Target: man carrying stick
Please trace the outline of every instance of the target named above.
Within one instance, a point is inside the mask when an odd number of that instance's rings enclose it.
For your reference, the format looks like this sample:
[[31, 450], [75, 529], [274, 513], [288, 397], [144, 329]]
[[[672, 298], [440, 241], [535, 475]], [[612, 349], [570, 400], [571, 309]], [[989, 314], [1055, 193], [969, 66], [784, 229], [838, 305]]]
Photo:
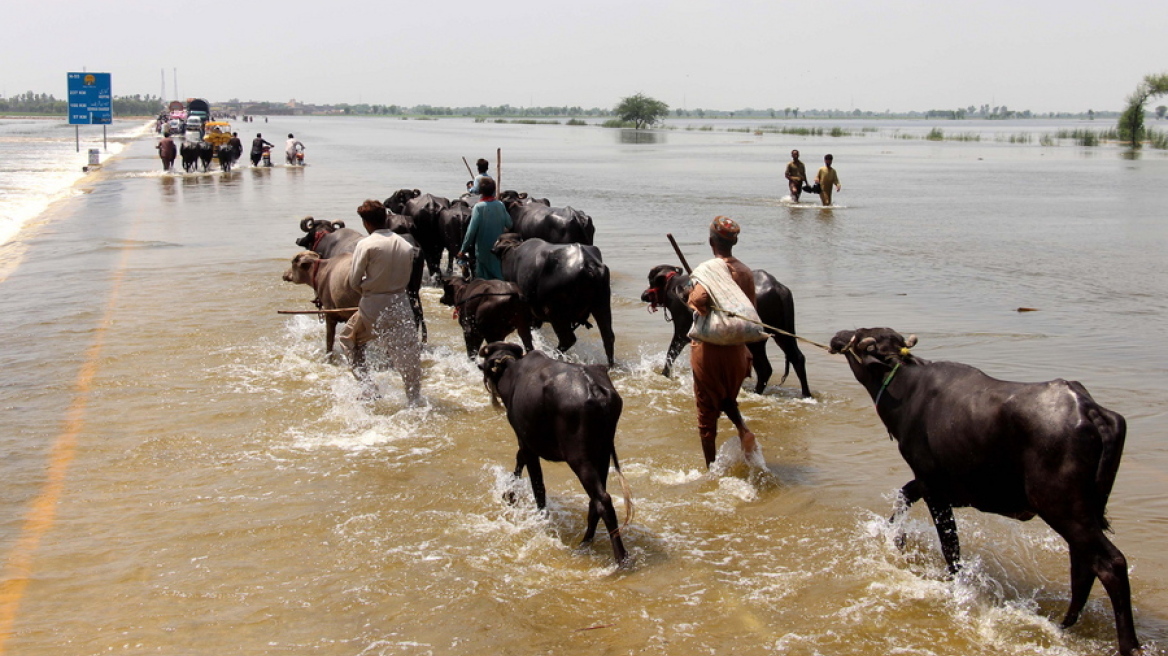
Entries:
[[[421, 405], [421, 380], [420, 345], [413, 316], [405, 290], [412, 273], [414, 247], [397, 234], [386, 228], [387, 211], [380, 201], [367, 200], [357, 210], [369, 235], [357, 243], [352, 260], [349, 283], [362, 294], [357, 310], [340, 331], [339, 340], [345, 348], [355, 375], [372, 389], [366, 358], [367, 343], [374, 342], [383, 350], [389, 365], [401, 375], [409, 405]], [[370, 389], [366, 392], [372, 395], [376, 390]]]
[[[698, 417], [698, 430], [707, 467], [711, 466], [716, 457], [716, 443], [717, 421], [723, 411], [737, 428], [743, 452], [748, 461], [761, 458], [754, 435], [748, 428], [738, 408], [737, 396], [743, 382], [750, 373], [752, 358], [746, 344], [719, 345], [694, 339], [691, 343], [691, 365], [694, 379], [693, 385]], [[709, 231], [709, 242], [715, 258], [724, 262], [734, 283], [741, 289], [752, 305], [756, 302], [753, 274], [750, 268], [732, 255], [732, 249], [737, 242], [740, 229], [737, 223], [728, 217], [720, 216], [714, 219]], [[688, 298], [688, 306], [701, 315], [708, 315], [713, 307], [713, 299], [708, 289], [696, 281]]]

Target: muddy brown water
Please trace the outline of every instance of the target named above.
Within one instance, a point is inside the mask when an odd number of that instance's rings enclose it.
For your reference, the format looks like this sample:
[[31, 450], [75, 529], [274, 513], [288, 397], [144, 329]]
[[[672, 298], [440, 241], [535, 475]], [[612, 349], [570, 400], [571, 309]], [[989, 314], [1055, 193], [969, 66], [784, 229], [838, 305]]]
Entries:
[[[963, 361], [1010, 380], [1077, 379], [1130, 422], [1126, 454], [1109, 508], [1116, 542], [1129, 558], [1138, 633], [1155, 654], [1166, 639], [1168, 487], [1168, 359], [1156, 343], [1168, 313], [1165, 208], [1168, 158], [1154, 150], [1132, 161], [1115, 150], [1013, 145], [989, 136], [980, 143], [932, 143], [893, 136], [917, 125], [887, 125], [863, 138], [832, 139], [674, 130], [646, 144], [600, 128], [329, 118], [277, 118], [262, 128], [269, 137], [292, 131], [307, 144], [308, 167], [162, 176], [149, 139], [138, 140], [8, 245], [0, 298], [0, 445], [0, 543], [5, 565], [0, 601], [2, 653], [333, 654], [640, 653], [663, 654], [1096, 654], [1115, 648], [1110, 603], [1096, 585], [1083, 620], [1069, 632], [1056, 627], [1069, 597], [1067, 547], [1043, 524], [957, 511], [967, 570], [949, 581], [925, 509], [909, 514], [907, 550], [896, 550], [885, 519], [908, 471], [842, 359], [805, 345], [813, 400], [800, 399], [793, 380], [742, 396], [743, 409], [764, 450], [767, 471], [746, 468], [731, 439], [712, 473], [702, 468], [685, 353], [674, 379], [658, 375], [671, 327], [638, 301], [650, 266], [675, 261], [663, 233], [675, 233], [693, 263], [706, 257], [705, 226], [718, 213], [742, 223], [741, 260], [775, 275], [795, 292], [798, 332], [821, 342], [839, 329], [883, 325], [920, 335], [919, 356]], [[624, 539], [637, 564], [616, 571], [606, 540], [579, 550], [586, 499], [565, 465], [547, 465], [549, 511], [535, 512], [526, 481], [511, 481], [515, 437], [490, 400], [436, 289], [423, 291], [431, 337], [424, 358], [426, 408], [408, 409], [395, 375], [379, 377], [384, 399], [364, 404], [350, 375], [322, 359], [323, 325], [275, 310], [307, 308], [312, 292], [280, 281], [304, 214], [356, 223], [357, 204], [408, 187], [451, 197], [465, 182], [460, 158], [492, 157], [504, 149], [503, 185], [589, 212], [612, 275], [618, 363], [612, 375], [626, 403], [616, 443], [637, 511]], [[794, 146], [813, 169], [831, 151], [843, 183], [836, 210], [784, 203], [781, 169]], [[600, 363], [603, 353], [595, 331], [586, 333], [570, 358]], [[1057, 123], [995, 127], [997, 131], [1056, 129]], [[515, 508], [501, 500], [507, 489], [520, 492]]]

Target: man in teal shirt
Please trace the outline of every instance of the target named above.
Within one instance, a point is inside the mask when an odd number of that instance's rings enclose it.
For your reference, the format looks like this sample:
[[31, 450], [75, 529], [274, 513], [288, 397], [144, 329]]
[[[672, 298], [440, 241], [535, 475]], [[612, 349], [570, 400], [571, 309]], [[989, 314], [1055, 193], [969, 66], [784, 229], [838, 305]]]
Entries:
[[495, 198], [496, 184], [492, 178], [484, 178], [478, 183], [483, 199], [474, 206], [466, 235], [457, 257], [461, 259], [473, 252], [476, 259], [474, 272], [475, 278], [491, 280], [502, 280], [501, 260], [491, 252], [499, 236], [512, 228], [512, 220], [504, 204]]

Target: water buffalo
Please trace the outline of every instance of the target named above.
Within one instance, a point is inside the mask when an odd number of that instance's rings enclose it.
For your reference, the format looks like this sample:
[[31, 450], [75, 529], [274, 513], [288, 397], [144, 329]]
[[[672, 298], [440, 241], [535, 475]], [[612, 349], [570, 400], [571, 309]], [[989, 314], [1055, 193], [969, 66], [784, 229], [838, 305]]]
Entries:
[[[317, 295], [314, 301], [320, 309], [355, 308], [361, 298], [361, 292], [350, 285], [349, 276], [352, 264], [352, 252], [345, 253], [323, 260], [320, 255], [313, 251], [303, 251], [294, 256], [290, 267], [283, 275], [284, 281], [311, 286]], [[323, 315], [326, 326], [326, 355], [331, 356], [335, 338], [337, 324], [348, 320], [354, 312], [328, 312]]]
[[609, 268], [603, 263], [600, 250], [594, 246], [578, 244], [551, 244], [541, 239], [524, 240], [516, 233], [504, 233], [497, 241], [493, 251], [501, 260], [504, 279], [516, 283], [529, 305], [537, 326], [545, 320], [551, 324], [559, 341], [557, 348], [562, 353], [576, 343], [574, 328], [580, 325], [591, 328], [587, 320], [590, 314], [600, 331], [609, 367], [614, 364], [614, 334], [612, 328]]
[[591, 217], [584, 213], [571, 207], [555, 208], [549, 206], [547, 199], [537, 200], [530, 199], [526, 195], [508, 191], [500, 198], [506, 205], [513, 221], [513, 230], [525, 239], [537, 238], [552, 243], [576, 243], [592, 245], [595, 231]]
[[442, 210], [450, 206], [449, 200], [429, 194], [423, 194], [418, 190], [400, 189], [385, 200], [384, 205], [393, 213], [408, 216], [412, 223], [412, 234], [420, 246], [430, 275], [437, 276], [440, 271], [441, 258], [444, 248], [442, 236], [439, 225], [439, 215]]
[[[689, 342], [687, 335], [693, 323], [692, 311], [685, 305], [691, 278], [678, 267], [658, 264], [649, 271], [649, 288], [641, 295], [641, 301], [650, 303], [650, 311], [665, 307], [667, 320], [673, 321], [674, 333], [667, 351], [663, 375], [669, 376], [675, 359]], [[795, 334], [795, 315], [793, 298], [790, 290], [766, 271], [760, 269], [753, 272], [756, 291], [756, 305], [761, 321], [791, 334]], [[799, 379], [803, 398], [811, 396], [806, 374], [805, 359], [794, 337], [773, 333], [773, 339], [786, 356], [784, 373], [779, 385], [784, 383], [792, 367]], [[774, 370], [766, 356], [766, 340], [746, 344], [751, 353], [756, 378], [755, 393], [762, 393]]]
[[225, 172], [229, 172], [240, 154], [232, 144], [225, 144], [219, 147], [217, 155], [221, 170]]
[[457, 254], [460, 250], [469, 225], [471, 214], [471, 206], [466, 202], [460, 199], [451, 202], [450, 206], [439, 213], [439, 230], [442, 237], [444, 250], [448, 253], [448, 262], [447, 273], [452, 272], [453, 264]]
[[184, 141], [180, 149], [180, 155], [184, 172], [189, 173], [193, 171], [197, 171], [199, 156], [199, 148], [196, 143]]
[[[623, 401], [602, 366], [573, 364], [555, 360], [539, 352], [524, 353], [518, 345], [505, 342], [495, 342], [483, 347], [481, 369], [493, 400], [501, 397], [510, 424], [515, 432], [519, 443], [514, 474], [518, 478], [526, 465], [537, 507], [543, 510], [547, 503], [540, 459], [567, 463], [576, 475], [590, 499], [587, 528], [581, 544], [589, 544], [593, 538], [600, 518], [604, 519], [616, 561], [623, 566], [630, 563], [610, 495], [606, 491], [610, 458], [623, 487], [624, 483], [614, 446], [616, 428], [623, 408]], [[629, 492], [625, 489], [626, 525], [632, 512]]]
[[440, 303], [456, 308], [454, 312], [463, 330], [468, 356], [473, 358], [485, 341], [490, 343], [504, 340], [512, 332], [517, 332], [527, 352], [534, 350], [530, 328], [530, 309], [514, 283], [496, 280], [469, 279], [454, 277], [442, 280], [443, 292]]
[[[306, 234], [295, 242], [300, 247], [317, 253], [324, 259], [330, 259], [342, 254], [351, 254], [364, 235], [354, 230], [346, 228], [344, 221], [335, 221], [317, 220], [310, 216], [301, 220], [300, 227]], [[423, 270], [423, 260], [419, 248], [415, 253], [411, 277], [406, 289], [416, 325], [421, 332], [422, 341], [425, 342], [428, 334], [420, 298], [420, 292]], [[408, 234], [401, 235], [416, 248], [418, 243]]]
[[208, 142], [202, 141], [197, 143], [198, 151], [198, 156], [204, 172], [208, 172], [214, 155], [214, 145]]
[[1097, 404], [1082, 384], [1059, 379], [1038, 384], [997, 380], [970, 366], [951, 362], [929, 362], [910, 353], [917, 340], [885, 327], [837, 332], [830, 344], [833, 353], [845, 353], [852, 372], [873, 399], [876, 411], [915, 477], [901, 489], [895, 520], [915, 501], [924, 499], [931, 513], [949, 570], [957, 572], [961, 553], [952, 507], [968, 507], [1025, 521], [1037, 515], [1068, 542], [1071, 562], [1071, 601], [1061, 626], [1070, 627], [1077, 621], [1096, 578], [1103, 584], [1113, 606], [1120, 653], [1125, 656], [1139, 652], [1132, 611], [1126, 558], [1106, 536], [1105, 508], [1119, 467], [1126, 433], [1124, 417]]

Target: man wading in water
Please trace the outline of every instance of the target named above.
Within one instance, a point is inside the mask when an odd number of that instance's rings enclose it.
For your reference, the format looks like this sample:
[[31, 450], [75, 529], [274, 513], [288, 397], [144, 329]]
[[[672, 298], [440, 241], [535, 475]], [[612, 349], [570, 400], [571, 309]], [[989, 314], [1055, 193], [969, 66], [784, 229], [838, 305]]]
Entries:
[[366, 352], [368, 343], [373, 342], [383, 349], [389, 365], [401, 375], [410, 407], [421, 405], [421, 349], [413, 316], [405, 290], [411, 276], [415, 248], [397, 234], [386, 228], [387, 211], [380, 201], [367, 200], [357, 210], [369, 235], [358, 242], [353, 254], [350, 284], [363, 293], [357, 311], [340, 331], [338, 338], [344, 347], [355, 374], [366, 386], [366, 396], [376, 397], [376, 388], [369, 376]]
[[803, 189], [801, 188], [807, 179], [804, 163], [799, 160], [799, 150], [791, 150], [792, 161], [786, 167], [785, 176], [788, 181], [790, 196], [793, 203], [798, 203]]
[[833, 157], [830, 153], [824, 156], [824, 166], [819, 169], [817, 176], [815, 180], [815, 185], [819, 186], [821, 199], [823, 206], [832, 206], [832, 186], [834, 186], [836, 191], [840, 191], [841, 187], [836, 170], [832, 167]]
[[[744, 455], [748, 461], [759, 456], [754, 434], [749, 430], [738, 408], [737, 395], [743, 382], [750, 373], [752, 358], [746, 344], [722, 345], [691, 340], [691, 365], [694, 379], [693, 386], [697, 409], [699, 434], [707, 467], [716, 459], [716, 444], [717, 420], [724, 411], [737, 429]], [[737, 242], [740, 229], [737, 223], [727, 217], [719, 216], [710, 224], [709, 243], [716, 258], [724, 262], [734, 283], [741, 289], [753, 306], [756, 302], [752, 270], [732, 255], [732, 248]], [[708, 290], [700, 283], [696, 282], [688, 298], [688, 306], [705, 317], [711, 311], [713, 300]]]

